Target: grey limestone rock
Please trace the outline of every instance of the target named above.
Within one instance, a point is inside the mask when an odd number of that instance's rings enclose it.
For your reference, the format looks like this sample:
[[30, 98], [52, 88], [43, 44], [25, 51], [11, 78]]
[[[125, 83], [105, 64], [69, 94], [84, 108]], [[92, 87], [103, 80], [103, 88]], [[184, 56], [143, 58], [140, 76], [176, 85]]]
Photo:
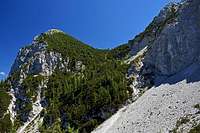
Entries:
[[21, 69], [26, 75], [31, 74], [40, 74], [44, 76], [48, 76], [51, 75], [56, 68], [63, 69], [67, 69], [67, 68], [69, 61], [70, 60], [63, 60], [62, 55], [59, 53], [58, 53], [52, 51], [48, 51], [47, 48], [47, 44], [43, 43], [33, 43], [33, 44], [27, 47], [21, 49], [20, 52], [19, 52], [14, 64], [13, 65], [10, 74], [12, 74], [17, 71]]
[[146, 55], [144, 62], [146, 65], [150, 65], [155, 67], [155, 70], [157, 74], [169, 76], [175, 74], [180, 71], [192, 64], [194, 62], [198, 61], [200, 56], [200, 43], [199, 45], [200, 39], [200, 27], [199, 23], [200, 19], [200, 1], [198, 0], [191, 0], [179, 5], [178, 9], [176, 9], [177, 11], [176, 15], [177, 13], [176, 19], [169, 23], [166, 23], [163, 28], [160, 34], [156, 37], [154, 41], [151, 45], [149, 50]]

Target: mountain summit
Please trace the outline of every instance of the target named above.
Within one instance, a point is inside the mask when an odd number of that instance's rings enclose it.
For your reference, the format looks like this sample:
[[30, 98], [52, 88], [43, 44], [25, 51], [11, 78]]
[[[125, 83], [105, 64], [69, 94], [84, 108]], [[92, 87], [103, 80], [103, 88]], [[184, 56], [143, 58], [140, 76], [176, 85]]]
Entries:
[[[21, 49], [20, 50], [10, 72], [8, 79], [1, 83], [2, 94], [3, 96], [1, 101], [4, 102], [6, 98], [8, 101], [2, 106], [3, 110], [1, 113], [2, 117], [0, 124], [0, 128], [2, 131], [9, 132], [13, 131], [18, 133], [31, 132], [71, 132], [69, 131], [89, 132], [113, 114], [131, 96], [132, 92], [126, 79], [126, 74], [129, 65], [124, 62], [123, 60], [128, 57], [129, 48], [127, 44], [121, 45], [120, 47], [110, 50], [102, 50], [93, 48], [59, 30], [52, 29], [33, 38], [32, 44]], [[5, 125], [10, 125], [10, 129], [5, 128]], [[9, 103], [9, 99], [12, 101]]]

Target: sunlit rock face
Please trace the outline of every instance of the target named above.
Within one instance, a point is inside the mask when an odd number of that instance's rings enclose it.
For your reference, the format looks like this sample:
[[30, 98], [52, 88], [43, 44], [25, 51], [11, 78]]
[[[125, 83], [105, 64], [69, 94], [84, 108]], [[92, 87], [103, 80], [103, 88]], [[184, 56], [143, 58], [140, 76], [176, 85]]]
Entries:
[[[20, 116], [20, 118], [23, 122], [23, 123], [17, 130], [18, 133], [29, 132], [28, 129], [32, 132], [38, 132], [39, 128], [39, 124], [42, 122], [43, 118], [40, 114], [44, 107], [45, 97], [41, 96], [47, 86], [48, 78], [57, 69], [61, 70], [70, 71], [68, 68], [69, 61], [68, 57], [67, 60], [63, 59], [61, 54], [53, 51], [49, 51], [48, 48], [48, 44], [45, 42], [38, 42], [37, 39], [38, 35], [34, 40], [32, 44], [26, 47], [22, 48], [19, 52], [15, 61], [11, 69], [9, 76], [11, 80], [11, 89], [10, 94], [12, 97], [12, 101], [9, 106], [9, 110], [11, 117], [10, 117], [13, 124], [16, 120], [17, 116], [21, 115]], [[34, 98], [30, 98], [25, 94], [25, 90], [23, 88], [23, 84], [24, 80], [29, 76], [37, 77], [40, 76], [46, 77], [40, 81], [35, 89], [36, 93], [34, 96], [35, 100], [32, 99]], [[32, 107], [31, 111], [23, 112], [23, 115], [19, 114], [19, 113], [21, 109], [22, 108], [28, 104], [30, 104]], [[52, 30], [51, 30], [46, 33], [53, 34], [62, 31]]]
[[12, 65], [11, 74], [14, 72], [15, 72], [20, 69], [22, 69], [26, 75], [29, 74], [40, 74], [44, 76], [47, 76], [51, 75], [54, 70], [58, 67], [58, 69], [62, 69], [67, 68], [68, 64], [69, 61], [63, 60], [61, 54], [59, 53], [48, 51], [47, 50], [47, 44], [34, 42], [32, 45], [21, 49], [13, 66]]

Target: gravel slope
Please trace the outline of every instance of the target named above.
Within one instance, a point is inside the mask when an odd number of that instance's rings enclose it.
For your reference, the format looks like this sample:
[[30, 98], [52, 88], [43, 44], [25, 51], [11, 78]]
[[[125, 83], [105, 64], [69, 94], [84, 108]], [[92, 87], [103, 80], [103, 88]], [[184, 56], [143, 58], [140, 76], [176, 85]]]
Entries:
[[190, 120], [186, 123], [178, 126], [176, 129], [182, 133], [187, 133], [192, 127], [194, 123], [200, 123], [200, 117], [199, 110], [193, 107], [197, 104], [200, 104], [200, 84], [199, 80], [200, 74], [200, 65], [196, 63], [192, 65], [183, 71], [170, 78], [164, 81], [167, 83], [162, 84], [147, 91], [135, 102], [127, 106], [120, 110], [113, 116], [108, 120], [101, 125], [94, 131], [91, 133], [161, 133], [167, 133], [176, 128], [176, 124], [178, 120], [180, 120], [184, 117]]

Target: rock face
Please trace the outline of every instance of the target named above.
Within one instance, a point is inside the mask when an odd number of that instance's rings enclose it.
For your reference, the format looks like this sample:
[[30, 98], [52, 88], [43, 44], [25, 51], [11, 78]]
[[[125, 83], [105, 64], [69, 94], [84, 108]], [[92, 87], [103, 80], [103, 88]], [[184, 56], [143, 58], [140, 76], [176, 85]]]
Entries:
[[[145, 30], [145, 31], [135, 37], [133, 40], [129, 41], [129, 43], [131, 47], [131, 53], [132, 57], [130, 58], [128, 62], [129, 62], [133, 65], [132, 66], [129, 71], [129, 77], [134, 77], [134, 80], [135, 79], [133, 83], [132, 88], [136, 89], [140, 89], [140, 91], [143, 91], [153, 86], [155, 81], [153, 80], [157, 79], [157, 75], [168, 76], [172, 74], [172, 73], [166, 65], [173, 64], [175, 63], [173, 62], [169, 63], [169, 60], [171, 60], [171, 58], [176, 58], [174, 57], [170, 57], [174, 55], [167, 56], [170, 55], [166, 51], [166, 47], [168, 47], [168, 38], [164, 38], [165, 34], [171, 35], [171, 33], [168, 29], [168, 33], [164, 33], [168, 27], [172, 28], [176, 26], [175, 24], [178, 24], [178, 18], [180, 9], [182, 6], [182, 4], [178, 4], [172, 3], [165, 7], [160, 11], [159, 15], [155, 17], [153, 21], [150, 24]], [[162, 41], [164, 42], [158, 42], [161, 41], [161, 37], [165, 39], [167, 39]], [[173, 47], [174, 51], [178, 49]], [[138, 65], [140, 66], [138, 70]], [[175, 57], [177, 58], [178, 59], [179, 57]]]
[[189, 0], [191, 1], [187, 1], [184, 3], [171, 8], [176, 8], [172, 10], [178, 10], [175, 14], [177, 17], [170, 23], [165, 24], [160, 34], [151, 45], [150, 47], [151, 47], [147, 55], [145, 56], [147, 57], [144, 62], [148, 65], [153, 65], [158, 73], [164, 75], [172, 75], [176, 73], [185, 68], [194, 62], [198, 61], [199, 60], [200, 52], [200, 44], [199, 46], [200, 39], [199, 35], [200, 31], [200, 27], [199, 23], [200, 19], [199, 17], [200, 13], [200, 1], [198, 0]]
[[[141, 80], [146, 78], [147, 74], [149, 79], [151, 78], [155, 83], [158, 78], [160, 81], [161, 77], [168, 77], [175, 74], [189, 66], [193, 63], [199, 61], [200, 53], [200, 48], [199, 44], [200, 40], [199, 33], [200, 33], [199, 20], [200, 9], [199, 4], [200, 6], [200, 1], [196, 0], [186, 0], [181, 3], [177, 4], [172, 3], [168, 5], [163, 9], [161, 11], [158, 16], [156, 16], [150, 25], [146, 28], [144, 32], [135, 37], [135, 39], [128, 42], [132, 48], [131, 54], [134, 58], [142, 49], [146, 48], [148, 49], [143, 56], [143, 59], [139, 61], [142, 62], [143, 66], [139, 72], [140, 81], [144, 84], [145, 80], [141, 81]], [[132, 59], [133, 64], [131, 70], [135, 70], [135, 63]], [[149, 75], [153, 75], [150, 78]]]
[[[146, 65], [154, 67], [157, 74], [161, 75], [165, 75], [169, 76], [174, 74], [185, 68], [195, 61], [199, 60], [200, 52], [199, 54], [200, 47], [197, 42], [200, 42], [200, 37], [198, 36], [200, 32], [199, 23], [199, 17], [200, 11], [199, 4], [200, 6], [200, 1], [196, 0], [189, 0], [179, 4], [171, 4], [165, 7], [149, 26], [143, 34], [144, 34], [141, 39], [141, 35], [135, 39], [132, 45], [132, 55], [136, 54], [139, 51], [146, 46], [148, 46], [149, 50], [146, 55], [144, 62]], [[139, 42], [138, 38], [140, 38]], [[150, 31], [150, 33], [147, 32]]]
[[11, 74], [12, 74], [20, 69], [24, 71], [25, 75], [36, 74], [40, 74], [44, 76], [48, 76], [51, 75], [54, 70], [58, 67], [58, 69], [62, 69], [67, 68], [68, 62], [70, 61], [66, 60], [68, 61], [63, 60], [61, 55], [60, 53], [52, 52], [48, 52], [47, 49], [47, 44], [43, 43], [34, 42], [32, 45], [21, 49], [13, 66], [12, 65]]
[[[26, 47], [22, 48], [18, 54], [16, 59], [11, 69], [10, 76], [17, 75], [13, 78], [15, 79], [11, 79], [12, 89], [11, 87], [10, 95], [12, 96], [12, 100], [9, 107], [9, 111], [11, 116], [11, 120], [13, 123], [16, 121], [16, 117], [20, 115], [20, 119], [22, 119], [24, 123], [23, 123], [21, 127], [19, 127], [17, 131], [18, 133], [31, 132], [38, 132], [39, 125], [42, 121], [43, 119], [40, 115], [41, 111], [43, 110], [43, 106], [42, 103], [44, 103], [44, 97], [41, 96], [43, 92], [46, 87], [48, 80], [48, 76], [52, 75], [56, 68], [57, 69], [61, 70], [70, 71], [68, 68], [69, 60], [64, 60], [61, 55], [60, 53], [57, 53], [53, 51], [48, 51], [46, 42], [40, 42], [36, 41], [37, 36], [31, 45]], [[27, 97], [26, 91], [23, 88], [23, 82], [29, 75], [33, 75], [35, 77], [42, 76], [47, 78], [42, 78], [41, 83], [39, 83], [34, 90], [31, 91], [36, 91], [36, 98], [34, 101], [33, 98]], [[18, 114], [20, 110], [26, 106], [28, 104], [32, 105], [31, 106], [32, 110], [31, 110], [27, 112], [21, 112], [24, 114]], [[53, 34], [59, 32], [61, 32], [57, 30], [51, 30], [46, 33]], [[79, 66], [81, 67], [81, 65], [79, 62]]]
[[144, 62], [145, 64], [150, 66], [154, 66], [157, 73], [161, 75], [172, 75], [176, 73], [185, 68], [193, 62], [199, 60], [199, 51], [200, 47], [197, 43], [200, 41], [200, 37], [198, 35], [200, 31], [199, 24], [199, 17], [200, 11], [199, 4], [200, 6], [200, 1], [196, 0], [189, 0], [179, 4], [170, 4], [163, 9], [158, 16], [154, 18], [153, 22], [148, 26], [144, 32], [139, 35], [133, 40], [129, 42], [132, 46], [132, 55], [134, 55], [148, 45], [149, 50], [146, 55]]

